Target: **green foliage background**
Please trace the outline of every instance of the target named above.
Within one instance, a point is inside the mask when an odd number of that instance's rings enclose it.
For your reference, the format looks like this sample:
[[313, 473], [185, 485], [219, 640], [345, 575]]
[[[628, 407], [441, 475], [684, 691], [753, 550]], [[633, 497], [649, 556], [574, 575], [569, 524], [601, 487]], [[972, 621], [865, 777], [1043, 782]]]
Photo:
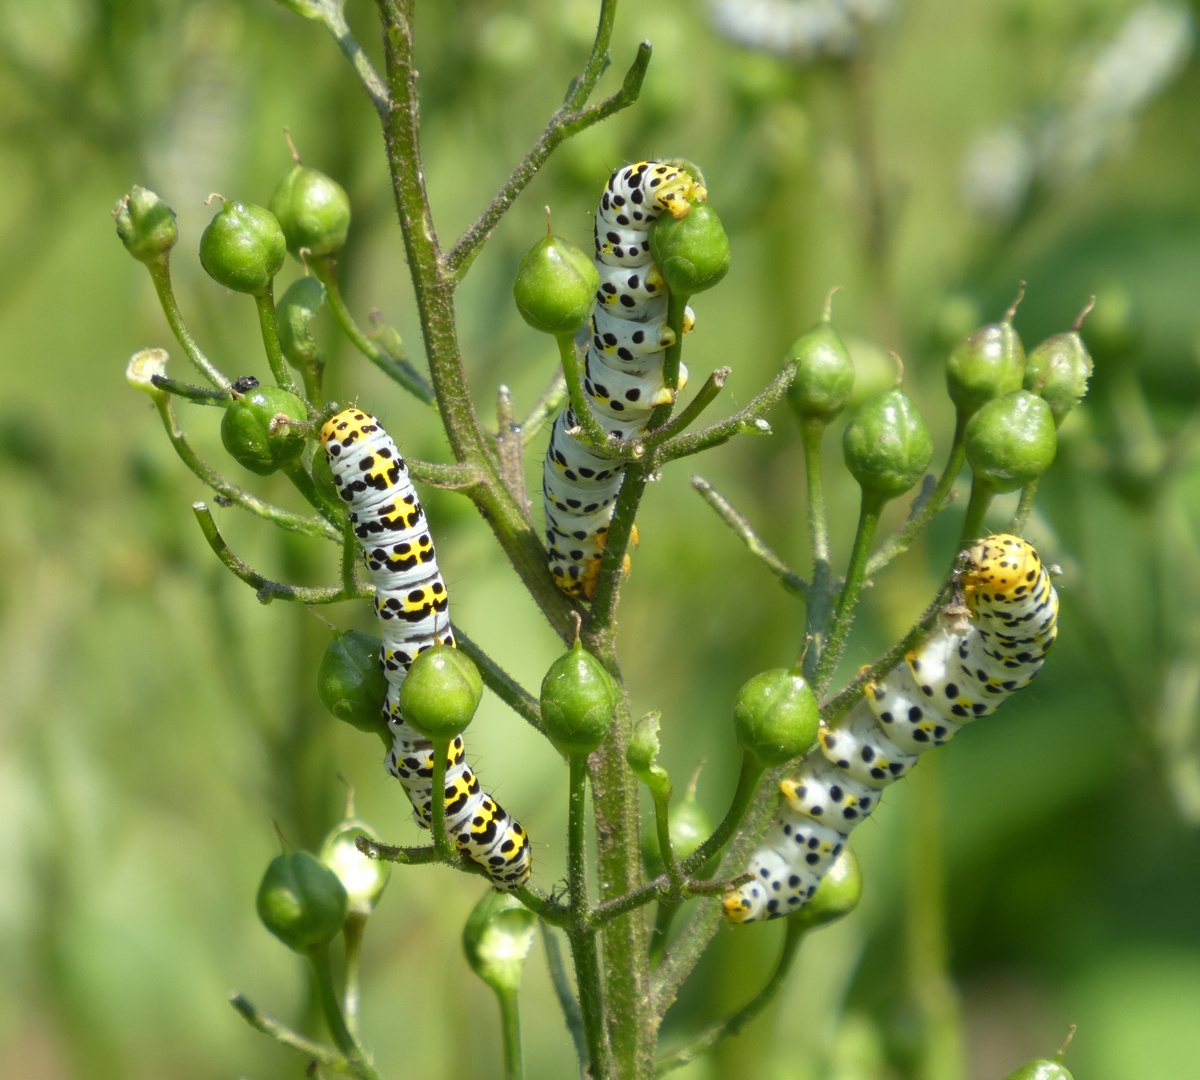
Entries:
[[[854, 840], [868, 883], [860, 911], [807, 943], [789, 990], [753, 1028], [680, 1077], [866, 1078], [911, 1075], [917, 988], [907, 874], [912, 804], [924, 784], [941, 800], [950, 965], [960, 989], [972, 1078], [994, 1078], [1057, 1047], [1068, 1022], [1081, 1027], [1069, 1061], [1080, 1080], [1186, 1076], [1200, 1057], [1196, 747], [1198, 477], [1185, 439], [1169, 478], [1157, 472], [1158, 433], [1189, 432], [1200, 388], [1194, 296], [1200, 286], [1200, 76], [1194, 62], [1147, 112], [1129, 144], [1071, 191], [1046, 192], [1017, 231], [1001, 236], [974, 223], [958, 199], [959, 160], [975, 133], [1051, 103], [1084, 42], [1114, 32], [1128, 0], [912, 1], [878, 34], [872, 82], [830, 62], [803, 69], [737, 49], [711, 32], [699, 3], [662, 0], [620, 14], [607, 93], [644, 37], [656, 48], [640, 104], [560, 150], [498, 230], [460, 293], [461, 332], [479, 409], [490, 418], [498, 382], [529, 405], [557, 364], [553, 342], [529, 332], [511, 307], [511, 274], [552, 207], [555, 229], [586, 246], [600, 184], [624, 160], [679, 155], [699, 162], [733, 241], [734, 268], [721, 288], [700, 298], [685, 357], [696, 380], [729, 363], [725, 407], [743, 403], [777, 371], [788, 343], [816, 319], [829, 286], [841, 283], [835, 321], [847, 336], [898, 352], [944, 456], [954, 421], [939, 367], [965, 301], [979, 323], [999, 317], [1023, 278], [1030, 289], [1015, 323], [1029, 345], [1067, 328], [1092, 291], [1124, 289], [1143, 328], [1131, 361], [1148, 409], [1130, 421], [1130, 370], [1099, 364], [1093, 397], [1064, 435], [1029, 538], [1064, 569], [1061, 643], [1036, 684], [896, 788]], [[281, 829], [311, 848], [338, 819], [350, 783], [360, 812], [390, 842], [415, 842], [406, 802], [379, 765], [377, 744], [323, 714], [312, 684], [327, 632], [307, 611], [259, 604], [211, 558], [188, 508], [206, 493], [173, 457], [149, 405], [121, 377], [133, 350], [171, 343], [144, 271], [120, 247], [107, 212], [134, 181], [156, 188], [180, 214], [175, 280], [194, 334], [230, 374], [266, 374], [251, 306], [205, 278], [194, 255], [211, 191], [264, 204], [288, 162], [285, 124], [308, 162], [345, 184], [356, 214], [340, 276], [357, 315], [377, 307], [418, 353], [419, 338], [374, 115], [330, 42], [313, 26], [262, 0], [6, 0], [0, 13], [0, 769], [0, 1075], [46, 1078], [300, 1076], [299, 1062], [249, 1030], [223, 1000], [236, 987], [264, 1009], [299, 1023], [307, 1007], [300, 964], [257, 924], [252, 895]], [[704, 758], [699, 797], [718, 819], [737, 775], [728, 703], [747, 676], [797, 656], [803, 614], [692, 492], [679, 465], [649, 492], [622, 614], [622, 654], [636, 710], [663, 709], [666, 762], [680, 781]], [[418, 4], [427, 179], [441, 236], [466, 228], [537, 133], [585, 56], [596, 24], [593, 0]], [[480, 885], [443, 869], [398, 869], [369, 929], [363, 1026], [384, 1076], [500, 1075], [495, 1005], [461, 960], [458, 933]], [[424, 491], [457, 622], [530, 688], [559, 649], [463, 499]], [[566, 770], [545, 742], [490, 698], [468, 735], [484, 780], [535, 839], [535, 883], [548, 890], [563, 874]], [[800, 444], [781, 409], [772, 436], [722, 447], [696, 464], [803, 571], [806, 545]], [[959, 520], [954, 509], [869, 592], [844, 674], [870, 660], [916, 618], [952, 555]], [[765, 978], [780, 936], [775, 925], [723, 931], [667, 1026], [673, 1039], [743, 1003]], [[409, 454], [445, 459], [437, 421], [330, 337], [330, 393], [377, 413]], [[235, 551], [273, 577], [315, 583], [333, 580], [337, 555], [227, 509], [217, 519]], [[565, 1077], [570, 1054], [540, 957], [533, 957], [523, 998], [529, 1076]], [[847, 552], [859, 495], [833, 455], [829, 475], [834, 544]], [[217, 411], [179, 406], [190, 435], [208, 460], [221, 461]], [[870, 248], [871, 159], [895, 217], [886, 249]], [[362, 603], [326, 613], [342, 626], [370, 627]], [[368, 5], [349, 11], [367, 47], [378, 46]], [[234, 478], [285, 499], [283, 482], [253, 480], [227, 465]], [[541, 442], [529, 456], [531, 490], [539, 490]], [[864, 384], [887, 365], [864, 349]]]

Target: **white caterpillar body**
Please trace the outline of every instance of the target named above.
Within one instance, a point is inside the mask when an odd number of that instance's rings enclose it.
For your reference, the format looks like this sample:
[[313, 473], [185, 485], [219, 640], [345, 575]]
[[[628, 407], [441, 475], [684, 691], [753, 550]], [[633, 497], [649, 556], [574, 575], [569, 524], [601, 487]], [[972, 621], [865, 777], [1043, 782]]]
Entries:
[[[386, 760], [389, 771], [401, 781], [411, 802], [416, 820], [427, 829], [431, 824], [433, 757], [432, 744], [401, 719], [398, 694], [414, 658], [437, 641], [454, 645], [448, 614], [448, 599], [424, 513], [395, 443], [374, 418], [357, 409], [346, 409], [323, 426], [321, 437], [340, 496], [349, 506], [351, 523], [363, 548], [376, 591], [374, 605], [384, 635], [380, 663], [389, 687], [383, 712], [393, 734], [393, 747]], [[524, 829], [485, 792], [465, 759], [463, 739], [459, 736], [450, 743], [446, 769], [445, 830], [461, 851], [486, 870], [496, 889], [517, 889], [528, 880], [531, 864], [531, 847]]]
[[731, 922], [742, 923], [785, 916], [806, 904], [843, 848], [848, 834], [877, 807], [882, 788], [907, 773], [926, 750], [950, 740], [964, 724], [994, 711], [1010, 694], [1030, 683], [1055, 640], [1058, 600], [1048, 573], [1031, 545], [1015, 537], [997, 534], [977, 542], [965, 556], [960, 582], [972, 619], [964, 633], [942, 628], [880, 681], [868, 685], [866, 695], [835, 728], [822, 728], [820, 746], [802, 761], [798, 775], [780, 784], [784, 801], [761, 846], [752, 856], [748, 869], [755, 879], [724, 897], [724, 914]]

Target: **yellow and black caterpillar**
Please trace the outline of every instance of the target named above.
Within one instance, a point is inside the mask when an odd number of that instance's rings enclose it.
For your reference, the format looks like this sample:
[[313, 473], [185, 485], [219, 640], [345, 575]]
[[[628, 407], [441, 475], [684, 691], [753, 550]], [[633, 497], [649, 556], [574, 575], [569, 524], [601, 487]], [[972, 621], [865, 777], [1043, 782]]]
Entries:
[[[585, 357], [584, 392], [606, 430], [626, 440], [645, 431], [652, 409], [673, 400], [676, 390], [663, 385], [663, 351], [675, 342], [675, 334], [666, 324], [668, 293], [663, 276], [653, 261], [648, 238], [650, 225], [665, 211], [680, 219], [691, 210], [689, 199], [704, 201], [707, 190], [679, 165], [645, 161], [619, 168], [608, 180], [594, 223], [595, 262], [601, 278], [590, 322], [591, 338]], [[623, 463], [594, 452], [570, 432], [579, 426], [570, 405], [555, 420], [545, 460], [543, 485], [549, 567], [558, 585], [569, 595], [590, 598], [595, 590], [598, 569], [624, 468]], [[686, 369], [680, 366], [679, 388], [686, 382]]]
[[748, 870], [755, 878], [726, 896], [723, 903], [725, 917], [737, 924], [784, 916], [804, 906], [840, 853], [851, 830], [877, 807], [882, 788], [909, 771], [922, 753], [951, 739], [968, 721], [992, 713], [1011, 693], [1026, 686], [1038, 672], [1056, 637], [1058, 598], [1047, 571], [1033, 547], [1017, 537], [1000, 534], [981, 539], [965, 553], [959, 583], [972, 619], [967, 630], [942, 628], [879, 682], [869, 684], [864, 699], [835, 727], [822, 729], [819, 746], [802, 761], [799, 775], [780, 784], [784, 800], [760, 848], [752, 856]]
[[[393, 734], [393, 747], [387, 758], [387, 769], [401, 781], [412, 804], [417, 822], [428, 829], [431, 824], [433, 756], [431, 743], [403, 721], [399, 709], [399, 690], [415, 657], [437, 640], [453, 646], [446, 587], [439, 571], [427, 521], [395, 443], [374, 417], [352, 407], [331, 418], [321, 430], [321, 441], [330, 463], [339, 495], [348, 505], [352, 524], [365, 556], [375, 587], [375, 608], [384, 636], [379, 662], [389, 685], [383, 712]], [[485, 869], [496, 889], [509, 890], [521, 887], [530, 876], [531, 846], [524, 829], [485, 792], [464, 758], [464, 742], [459, 736], [450, 743], [446, 772], [445, 821], [448, 836], [470, 859]]]

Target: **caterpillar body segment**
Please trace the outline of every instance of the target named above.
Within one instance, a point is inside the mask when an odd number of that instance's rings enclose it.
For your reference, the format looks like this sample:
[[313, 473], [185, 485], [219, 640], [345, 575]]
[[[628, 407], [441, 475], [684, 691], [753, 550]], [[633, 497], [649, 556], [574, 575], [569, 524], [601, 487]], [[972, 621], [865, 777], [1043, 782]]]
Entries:
[[908, 772], [922, 753], [951, 739], [966, 723], [993, 712], [1010, 694], [1027, 685], [1037, 673], [1056, 637], [1058, 601], [1049, 573], [1030, 544], [1011, 535], [993, 535], [977, 542], [964, 554], [959, 583], [971, 617], [964, 629], [942, 628], [879, 681], [869, 684], [864, 697], [836, 727], [823, 727], [818, 748], [806, 755], [795, 778], [783, 781], [781, 809], [747, 868], [755, 879], [725, 896], [722, 909], [727, 920], [738, 924], [784, 916], [804, 906], [843, 848], [848, 834], [876, 807], [883, 788]]
[[[675, 334], [667, 325], [667, 289], [659, 268], [654, 264], [648, 240], [650, 225], [664, 212], [681, 219], [691, 210], [690, 200], [705, 200], [707, 190], [681, 167], [663, 162], [641, 162], [618, 169], [610, 178], [601, 198], [594, 224], [595, 260], [600, 277], [584, 361], [584, 392], [606, 430], [628, 441], [645, 431], [652, 409], [671, 402], [686, 382], [686, 369], [681, 365], [677, 389], [665, 386], [663, 378], [664, 350], [674, 343]], [[624, 472], [623, 464], [593, 451], [571, 433], [579, 424], [570, 406], [555, 419], [544, 464], [543, 485], [549, 567], [559, 587], [569, 595], [590, 599], [594, 591], [607, 529]], [[684, 325], [686, 331], [694, 321], [689, 309]]]
[[[384, 640], [379, 662], [389, 686], [383, 712], [394, 738], [386, 763], [389, 772], [401, 782], [413, 807], [414, 819], [426, 829], [432, 825], [433, 744], [407, 724], [399, 713], [399, 692], [414, 658], [437, 641], [453, 646], [446, 587], [440, 573], [426, 519], [397, 446], [375, 418], [353, 407], [335, 416], [322, 427], [321, 438], [340, 497], [348, 504], [352, 526], [363, 550], [376, 590], [374, 604]], [[517, 889], [529, 879], [532, 849], [524, 829], [485, 792], [465, 759], [464, 741], [459, 736], [449, 743], [444, 795], [446, 834], [471, 860], [484, 868], [496, 889]]]

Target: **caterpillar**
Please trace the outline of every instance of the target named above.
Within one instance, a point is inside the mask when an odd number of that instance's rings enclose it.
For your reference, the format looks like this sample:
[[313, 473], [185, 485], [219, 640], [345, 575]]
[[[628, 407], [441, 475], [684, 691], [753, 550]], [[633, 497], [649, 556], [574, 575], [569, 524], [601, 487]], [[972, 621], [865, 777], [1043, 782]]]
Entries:
[[[675, 342], [675, 333], [666, 323], [668, 291], [661, 273], [653, 261], [648, 240], [649, 226], [665, 211], [680, 219], [690, 212], [689, 199], [705, 201], [707, 190], [681, 167], [662, 162], [644, 161], [617, 169], [606, 183], [594, 224], [595, 262], [601, 278], [590, 322], [590, 339], [585, 356], [583, 385], [586, 397], [608, 431], [625, 440], [644, 432], [653, 408], [673, 401], [676, 391], [663, 382], [664, 350]], [[580, 425], [570, 405], [555, 419], [544, 463], [543, 486], [549, 568], [558, 586], [570, 596], [592, 598], [610, 521], [625, 465], [591, 450], [573, 432]], [[686, 369], [680, 364], [679, 389], [686, 383]], [[684, 324], [685, 333], [693, 320], [689, 309]]]
[[730, 922], [743, 923], [785, 916], [809, 901], [855, 826], [874, 812], [882, 789], [911, 770], [922, 753], [951, 739], [965, 723], [994, 711], [1009, 695], [1029, 684], [1039, 670], [1056, 637], [1058, 599], [1049, 574], [1032, 545], [1016, 537], [999, 533], [976, 542], [963, 556], [957, 581], [971, 618], [966, 627], [943, 626], [879, 682], [868, 683], [865, 696], [837, 726], [821, 728], [820, 745], [803, 760], [798, 777], [781, 782], [783, 802], [761, 846], [752, 856], [748, 869], [754, 879], [724, 897], [723, 913]]
[[[322, 427], [320, 438], [330, 464], [339, 496], [348, 504], [351, 521], [375, 586], [374, 607], [384, 635], [379, 662], [389, 686], [383, 712], [394, 738], [386, 763], [389, 772], [403, 784], [419, 825], [431, 828], [433, 745], [402, 719], [399, 709], [399, 692], [414, 658], [437, 641], [453, 646], [446, 587], [439, 571], [427, 521], [397, 446], [375, 418], [353, 407], [337, 414]], [[485, 792], [466, 761], [462, 736], [449, 743], [445, 786], [445, 827], [455, 846], [486, 871], [496, 889], [511, 890], [521, 887], [531, 875], [531, 846], [524, 829]]]

